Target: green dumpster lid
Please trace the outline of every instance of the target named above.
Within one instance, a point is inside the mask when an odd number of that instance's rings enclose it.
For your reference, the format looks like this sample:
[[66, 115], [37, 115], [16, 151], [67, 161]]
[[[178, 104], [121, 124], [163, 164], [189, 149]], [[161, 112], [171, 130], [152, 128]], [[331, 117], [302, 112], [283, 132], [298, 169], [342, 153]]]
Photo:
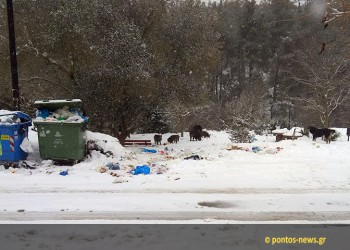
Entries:
[[65, 106], [67, 106], [70, 108], [79, 108], [83, 110], [84, 110], [82, 101], [79, 99], [66, 99], [62, 100], [42, 100], [36, 101], [34, 102], [34, 106], [38, 109], [45, 108], [51, 111], [53, 111], [61, 108]]

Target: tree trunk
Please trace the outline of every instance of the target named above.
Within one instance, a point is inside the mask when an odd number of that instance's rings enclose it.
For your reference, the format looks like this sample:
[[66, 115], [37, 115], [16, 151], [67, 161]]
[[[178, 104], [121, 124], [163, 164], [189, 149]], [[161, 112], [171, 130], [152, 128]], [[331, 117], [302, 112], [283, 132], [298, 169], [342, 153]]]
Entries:
[[127, 136], [123, 134], [118, 132], [116, 136], [122, 146], [125, 146], [125, 141]]
[[324, 128], [329, 128], [330, 126], [330, 119], [329, 115], [323, 113], [322, 115], [321, 113], [321, 121]]
[[125, 141], [127, 137], [130, 137], [131, 131], [132, 130], [128, 129], [127, 122], [122, 117], [121, 125], [116, 129], [115, 133], [114, 133], [117, 138], [122, 146], [125, 146]]
[[183, 122], [183, 118], [180, 114], [180, 125], [181, 137], [184, 137], [184, 127]]

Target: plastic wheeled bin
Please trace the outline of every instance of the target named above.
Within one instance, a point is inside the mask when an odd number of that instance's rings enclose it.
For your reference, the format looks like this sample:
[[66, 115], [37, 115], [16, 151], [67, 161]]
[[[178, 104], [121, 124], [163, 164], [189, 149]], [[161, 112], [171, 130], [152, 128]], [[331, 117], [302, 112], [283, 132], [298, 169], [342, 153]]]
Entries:
[[[88, 121], [85, 114], [82, 101], [79, 99], [69, 99], [65, 100], [43, 100], [34, 102], [34, 105], [37, 109], [37, 118], [32, 121], [37, 129], [39, 146], [40, 157], [43, 159], [49, 159], [57, 161], [78, 161], [83, 159], [86, 155], [86, 144], [85, 133]], [[77, 112], [81, 116], [82, 120], [78, 121], [67, 121], [70, 119], [53, 119], [51, 116], [56, 113], [57, 110], [63, 109], [64, 108], [68, 111]]]
[[28, 129], [32, 124], [32, 119], [26, 114], [19, 111], [10, 111], [8, 112], [2, 112], [0, 115], [0, 162], [18, 162], [22, 160], [26, 160], [28, 153], [22, 150], [20, 146], [25, 138], [28, 136]]

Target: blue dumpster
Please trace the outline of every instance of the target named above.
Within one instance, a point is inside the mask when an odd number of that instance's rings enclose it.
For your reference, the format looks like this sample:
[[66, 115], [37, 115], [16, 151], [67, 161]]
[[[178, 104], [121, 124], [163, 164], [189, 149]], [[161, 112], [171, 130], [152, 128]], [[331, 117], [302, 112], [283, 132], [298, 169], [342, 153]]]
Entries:
[[29, 154], [22, 150], [20, 146], [22, 142], [28, 135], [28, 129], [32, 124], [31, 118], [26, 114], [18, 111], [1, 113], [0, 116], [0, 162], [17, 162], [21, 160], [25, 160]]

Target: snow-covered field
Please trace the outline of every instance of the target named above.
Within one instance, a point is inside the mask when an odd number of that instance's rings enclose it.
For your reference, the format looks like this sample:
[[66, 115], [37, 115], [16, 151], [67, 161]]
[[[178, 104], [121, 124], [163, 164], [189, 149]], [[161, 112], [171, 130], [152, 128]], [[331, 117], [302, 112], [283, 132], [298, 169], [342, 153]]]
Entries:
[[[245, 144], [232, 144], [225, 131], [209, 131], [211, 137], [196, 141], [190, 141], [188, 133], [181, 137], [179, 143], [145, 147], [149, 149], [157, 149], [156, 153], [142, 153], [142, 146], [122, 148], [115, 137], [87, 131], [87, 139], [96, 139], [101, 147], [114, 153], [114, 157], [108, 157], [96, 151], [82, 162], [73, 166], [56, 166], [50, 161], [41, 161], [39, 154], [37, 134], [30, 130], [29, 139], [33, 151], [27, 161], [38, 164], [37, 169], [6, 169], [0, 165], [0, 223], [132, 223], [146, 222], [167, 223], [171, 222], [218, 223], [292, 223], [350, 223], [350, 142], [347, 142], [346, 129], [336, 129], [343, 134], [338, 141], [327, 144], [319, 138], [314, 142], [311, 138], [303, 137], [293, 141], [289, 140], [275, 142], [274, 135], [256, 136], [257, 141]], [[129, 172], [139, 165], [151, 166], [151, 173], [147, 175], [133, 175]], [[153, 139], [154, 134], [132, 135], [131, 139]], [[103, 171], [110, 162], [119, 163], [120, 169]], [[183, 159], [193, 154], [203, 158], [199, 160]], [[63, 176], [58, 173], [63, 170], [68, 170], [68, 175]], [[254, 153], [252, 147], [259, 147], [261, 151]], [[163, 144], [171, 134], [164, 134]]]

